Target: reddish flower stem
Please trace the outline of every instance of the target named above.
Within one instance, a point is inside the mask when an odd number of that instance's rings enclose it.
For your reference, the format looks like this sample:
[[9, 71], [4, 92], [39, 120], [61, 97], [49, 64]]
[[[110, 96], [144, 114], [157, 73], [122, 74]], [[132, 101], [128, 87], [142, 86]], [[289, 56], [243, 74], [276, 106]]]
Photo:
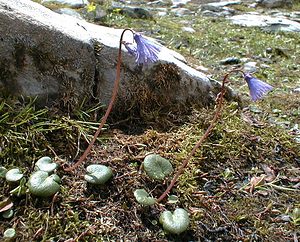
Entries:
[[178, 169], [171, 182], [167, 188], [163, 193], [156, 201], [158, 203], [162, 201], [166, 197], [173, 187], [177, 181], [180, 175], [183, 173], [189, 162], [196, 152], [196, 151], [202, 144], [207, 137], [208, 137], [220, 118], [223, 105], [224, 96], [226, 91], [225, 86], [226, 82], [227, 84], [227, 79], [230, 74], [234, 72], [240, 72], [242, 71], [237, 69], [229, 72], [225, 75], [223, 79], [220, 93], [217, 96], [217, 101], [216, 99], [217, 105], [216, 110], [213, 118], [210, 125], [207, 129], [206, 131], [196, 144], [194, 146], [192, 150], [182, 164]]
[[105, 114], [103, 117], [101, 122], [91, 141], [81, 157], [80, 158], [76, 163], [69, 167], [64, 168], [65, 171], [71, 171], [73, 170], [83, 163], [89, 154], [103, 127], [111, 111], [116, 98], [120, 81], [121, 66], [122, 60], [122, 45], [124, 33], [127, 31], [131, 31], [132, 33], [134, 32], [130, 29], [124, 29], [121, 35], [119, 44], [118, 59], [116, 70], [116, 78], [114, 82], [114, 86], [112, 91], [112, 95], [108, 106]]

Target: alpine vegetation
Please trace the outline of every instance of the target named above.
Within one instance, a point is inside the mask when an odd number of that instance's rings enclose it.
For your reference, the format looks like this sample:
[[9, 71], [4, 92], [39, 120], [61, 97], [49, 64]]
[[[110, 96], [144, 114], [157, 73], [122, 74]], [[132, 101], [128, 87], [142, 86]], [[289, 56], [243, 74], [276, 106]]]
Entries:
[[[265, 94], [273, 89], [273, 87], [266, 83], [239, 69], [233, 69], [226, 74], [223, 78], [220, 91], [216, 99], [216, 108], [214, 116], [209, 126], [206, 131], [198, 141], [197, 141], [192, 150], [175, 173], [169, 185], [159, 198], [156, 199], [150, 196], [146, 190], [142, 189], [135, 190], [134, 195], [138, 203], [144, 206], [149, 206], [154, 205], [164, 200], [178, 180], [179, 176], [183, 173], [189, 162], [195, 154], [197, 150], [203, 143], [213, 130], [221, 116], [222, 110], [224, 103], [224, 98], [226, 91], [226, 86], [229, 82], [228, 77], [234, 73], [242, 73], [244, 79], [247, 83], [250, 91], [250, 95], [253, 101], [256, 101], [262, 98]], [[161, 50], [161, 46], [140, 34], [130, 29], [124, 29], [120, 37], [116, 71], [116, 77], [110, 102], [105, 114], [91, 142], [83, 154], [77, 162], [71, 166], [63, 169], [66, 171], [71, 171], [84, 162], [91, 150], [107, 119], [113, 107], [117, 94], [121, 77], [122, 49], [123, 44], [129, 54], [135, 57], [135, 62], [140, 66], [146, 65], [158, 61], [158, 55]], [[189, 217], [187, 212], [183, 209], [179, 210], [176, 210], [173, 216], [170, 211], [163, 213], [161, 221], [165, 230], [171, 233], [181, 233], [187, 229], [189, 222]], [[152, 178], [160, 179], [164, 179], [164, 176], [170, 173], [173, 171], [172, 165], [165, 159], [156, 155], [152, 155], [150, 159], [146, 159], [144, 168], [149, 176], [154, 172]], [[103, 184], [111, 177], [112, 173], [108, 172], [103, 180], [99, 177], [101, 181], [90, 180], [90, 174], [86, 175], [85, 178], [88, 182]], [[134, 43], [129, 43], [123, 40], [123, 36], [126, 31], [130, 31], [133, 35]], [[178, 220], [176, 212], [183, 211], [182, 222], [179, 218], [179, 224], [168, 223], [169, 221], [173, 221], [174, 218]], [[88, 166], [88, 173], [95, 171], [89, 170], [96, 165]], [[98, 175], [102, 177], [102, 166]], [[167, 169], [166, 174], [162, 172], [166, 167]], [[92, 173], [92, 177], [97, 176]]]

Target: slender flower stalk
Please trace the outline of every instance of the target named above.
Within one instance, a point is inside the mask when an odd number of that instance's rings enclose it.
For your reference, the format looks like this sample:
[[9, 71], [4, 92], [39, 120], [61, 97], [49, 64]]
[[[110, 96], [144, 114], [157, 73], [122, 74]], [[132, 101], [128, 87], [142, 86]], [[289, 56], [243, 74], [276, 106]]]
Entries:
[[215, 113], [210, 125], [202, 136], [199, 140], [194, 146], [192, 150], [182, 164], [178, 169], [166, 190], [163, 193], [156, 201], [158, 203], [165, 199], [165, 198], [174, 186], [178, 179], [181, 174], [183, 173], [189, 162], [195, 154], [197, 150], [202, 144], [205, 140], [210, 134], [216, 125], [221, 116], [223, 106], [224, 96], [226, 92], [225, 86], [228, 81], [228, 77], [230, 74], [239, 72], [243, 74], [245, 80], [248, 84], [251, 96], [253, 101], [257, 101], [257, 100], [262, 98], [266, 93], [273, 89], [272, 86], [254, 77], [248, 73], [246, 75], [241, 69], [236, 69], [227, 73], [224, 77], [222, 83], [220, 92], [217, 96], [216, 104], [217, 104]]
[[184, 160], [182, 164], [178, 169], [166, 190], [163, 193], [156, 201], [158, 203], [162, 201], [166, 197], [173, 187], [177, 181], [180, 175], [183, 173], [189, 162], [195, 154], [197, 150], [202, 144], [207, 137], [208, 137], [220, 118], [223, 105], [224, 97], [226, 91], [225, 86], [228, 77], [231, 72], [227, 74], [226, 74], [223, 79], [220, 93], [217, 95], [217, 99], [216, 101], [217, 105], [215, 113], [210, 125], [207, 129], [206, 131], [196, 144], [194, 146], [192, 150], [189, 154], [187, 158]]
[[[124, 45], [130, 54], [135, 56], [137, 64], [147, 64], [150, 62], [156, 62], [158, 59], [158, 54], [160, 50], [160, 46], [157, 45], [153, 42], [147, 39], [141, 35], [133, 32], [131, 29], [125, 29], [122, 33], [120, 38], [118, 56], [118, 60], [116, 70], [116, 78], [114, 82], [114, 86], [112, 92], [112, 96], [110, 102], [98, 128], [87, 148], [79, 159], [76, 163], [69, 167], [64, 168], [65, 171], [71, 171], [73, 170], [83, 163], [89, 154], [107, 119], [113, 107], [113, 105], [117, 96], [118, 89], [120, 80], [121, 67], [122, 59], [122, 43]], [[136, 46], [132, 47], [134, 44], [129, 44], [123, 41], [123, 37], [126, 31], [132, 31], [134, 40], [136, 42]]]

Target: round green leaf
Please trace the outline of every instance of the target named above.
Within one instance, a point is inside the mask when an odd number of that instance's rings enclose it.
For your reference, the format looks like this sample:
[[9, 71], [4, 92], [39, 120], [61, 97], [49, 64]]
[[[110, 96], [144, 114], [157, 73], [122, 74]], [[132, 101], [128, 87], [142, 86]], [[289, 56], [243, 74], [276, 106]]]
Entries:
[[188, 228], [189, 222], [189, 216], [187, 212], [183, 209], [182, 208], [178, 208], [174, 211], [173, 215], [170, 211], [164, 211], [161, 215], [159, 220], [160, 222], [163, 226], [164, 230], [170, 233], [175, 234], [179, 234], [183, 232]]
[[15, 237], [16, 236], [16, 232], [15, 229], [11, 228], [8, 229], [4, 231], [6, 232], [4, 232], [3, 237], [6, 239], [10, 239]]
[[37, 170], [40, 170], [45, 171], [49, 173], [53, 172], [57, 167], [57, 164], [51, 161], [53, 160], [49, 157], [46, 156], [41, 158], [36, 162], [35, 166], [36, 165]]
[[60, 184], [60, 177], [55, 174], [53, 174], [49, 176], [48, 172], [42, 171], [41, 170], [33, 173], [32, 174], [29, 179], [28, 183], [29, 191], [33, 194], [37, 196], [44, 197], [48, 197], [54, 195], [55, 193], [59, 191], [60, 187], [59, 182]]
[[23, 175], [19, 169], [17, 168], [12, 169], [8, 170], [5, 176], [6, 180], [9, 182], [17, 182], [22, 179]]
[[150, 196], [149, 195], [144, 189], [138, 189], [134, 191], [134, 195], [138, 203], [139, 203], [146, 206], [154, 205], [156, 201], [155, 198], [154, 198]]
[[0, 167], [0, 178], [5, 178], [6, 172], [7, 174], [7, 169], [5, 167], [1, 166]]
[[293, 212], [292, 213], [292, 218], [294, 222], [294, 223], [299, 224], [300, 224], [300, 208], [294, 208]]
[[85, 180], [90, 183], [95, 184], [104, 184], [111, 178], [113, 174], [111, 168], [104, 165], [103, 165], [94, 164], [87, 167], [87, 173], [84, 177]]
[[178, 202], [179, 201], [178, 196], [174, 195], [170, 195], [168, 198], [168, 199], [167, 203], [174, 204]]
[[145, 157], [143, 164], [144, 169], [149, 177], [153, 179], [160, 180], [164, 179], [165, 177], [166, 176], [170, 174], [173, 170], [171, 163], [166, 159], [156, 154], [150, 154]]
[[2, 213], [3, 218], [11, 218], [13, 216], [14, 212], [12, 209], [10, 209]]
[[295, 208], [293, 211], [292, 215], [294, 215], [292, 216], [298, 219], [300, 218], [300, 208]]

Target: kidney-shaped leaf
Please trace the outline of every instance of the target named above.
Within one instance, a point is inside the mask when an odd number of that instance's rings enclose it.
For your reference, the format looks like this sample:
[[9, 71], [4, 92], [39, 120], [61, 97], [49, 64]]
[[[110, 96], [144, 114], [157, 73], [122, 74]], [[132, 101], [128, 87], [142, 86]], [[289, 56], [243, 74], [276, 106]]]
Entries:
[[23, 175], [19, 169], [17, 168], [13, 168], [15, 169], [11, 169], [6, 172], [5, 177], [8, 182], [16, 182], [22, 179]]
[[297, 226], [299, 224], [300, 226], [300, 208], [297, 207], [296, 209], [295, 207], [292, 213], [292, 217], [293, 221]]
[[1, 166], [0, 167], [0, 178], [5, 178], [6, 172], [7, 174], [7, 169], [5, 167]]
[[170, 174], [173, 170], [173, 168], [171, 164], [168, 160], [164, 158], [159, 155], [155, 154], [150, 154], [145, 157], [143, 164], [144, 169], [149, 177], [153, 179], [160, 180], [164, 179], [165, 177], [166, 176]]
[[168, 198], [168, 199], [167, 203], [174, 204], [178, 202], [179, 200], [178, 196], [174, 195], [170, 195]]
[[90, 183], [95, 184], [104, 184], [111, 178], [113, 174], [111, 168], [104, 165], [103, 165], [94, 164], [87, 167], [87, 173], [84, 177], [85, 180]]
[[5, 230], [3, 234], [3, 237], [6, 239], [11, 239], [15, 237], [16, 236], [16, 232], [15, 229], [11, 228], [8, 228], [10, 229]]
[[4, 218], [8, 218], [7, 219], [12, 217], [14, 213], [13, 209], [10, 209], [2, 213], [2, 217]]
[[41, 158], [36, 162], [35, 166], [36, 165], [37, 170], [40, 170], [45, 171], [49, 173], [53, 172], [57, 167], [57, 164], [51, 161], [53, 160], [49, 157], [46, 156]]
[[159, 220], [160, 222], [163, 226], [164, 230], [170, 233], [175, 234], [179, 234], [183, 232], [188, 228], [189, 222], [189, 216], [185, 209], [179, 208], [178, 208], [174, 211], [173, 215], [170, 211], [164, 211], [161, 215]]
[[59, 182], [60, 184], [60, 178], [55, 174], [53, 174], [49, 176], [48, 172], [42, 171], [35, 171], [30, 177], [28, 183], [29, 191], [33, 194], [37, 196], [44, 197], [48, 197], [53, 195], [57, 192], [59, 191], [60, 187]]
[[155, 198], [154, 198], [150, 196], [149, 195], [144, 189], [138, 189], [134, 191], [134, 195], [138, 203], [143, 204], [141, 205], [149, 206], [155, 204], [156, 201]]

